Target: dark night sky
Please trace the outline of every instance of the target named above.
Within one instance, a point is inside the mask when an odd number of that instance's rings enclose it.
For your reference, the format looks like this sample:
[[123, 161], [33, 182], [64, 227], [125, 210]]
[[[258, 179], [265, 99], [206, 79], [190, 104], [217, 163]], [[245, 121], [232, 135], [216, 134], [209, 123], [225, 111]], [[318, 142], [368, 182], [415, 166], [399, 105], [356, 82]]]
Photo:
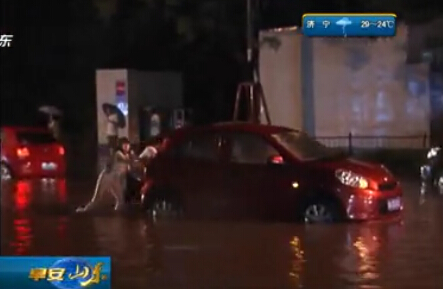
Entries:
[[[196, 1], [188, 0], [178, 1], [179, 6], [165, 6], [163, 0], [96, 0], [95, 3], [88, 0], [42, 0], [34, 1], [14, 0], [2, 0], [1, 33], [14, 34], [13, 48], [1, 48], [1, 83], [2, 123], [34, 119], [34, 113], [38, 104], [51, 103], [66, 109], [68, 119], [78, 127], [89, 126], [95, 112], [94, 70], [98, 68], [115, 67], [135, 68], [145, 70], [173, 70], [183, 72], [185, 84], [185, 102], [198, 111], [209, 111], [208, 115], [201, 114], [197, 117], [202, 121], [224, 120], [231, 112], [231, 104], [236, 85], [244, 76], [241, 72], [244, 67], [245, 1], [235, 0], [206, 0]], [[441, 13], [441, 5], [436, 6], [436, 0], [407, 1], [393, 0], [388, 1], [336, 0], [329, 1], [261, 0], [257, 28], [263, 28], [299, 25], [302, 14], [308, 12], [371, 12], [396, 12], [412, 21], [422, 21]], [[210, 103], [222, 103], [222, 108], [211, 107]]]

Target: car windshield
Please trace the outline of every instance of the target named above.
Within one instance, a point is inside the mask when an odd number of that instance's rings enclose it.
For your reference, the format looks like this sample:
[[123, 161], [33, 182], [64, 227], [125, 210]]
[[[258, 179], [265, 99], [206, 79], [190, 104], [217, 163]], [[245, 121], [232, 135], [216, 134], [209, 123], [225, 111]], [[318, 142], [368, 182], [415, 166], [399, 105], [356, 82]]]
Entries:
[[284, 132], [271, 135], [275, 140], [292, 154], [299, 159], [304, 161], [313, 160], [326, 159], [333, 158], [344, 154], [334, 149], [329, 148], [317, 141], [311, 138], [306, 134], [301, 132], [293, 131]]
[[57, 141], [56, 140], [51, 133], [43, 132], [19, 132], [18, 134], [17, 132], [17, 137], [18, 141], [22, 144], [31, 144], [29, 145], [36, 144], [49, 144], [54, 143]]

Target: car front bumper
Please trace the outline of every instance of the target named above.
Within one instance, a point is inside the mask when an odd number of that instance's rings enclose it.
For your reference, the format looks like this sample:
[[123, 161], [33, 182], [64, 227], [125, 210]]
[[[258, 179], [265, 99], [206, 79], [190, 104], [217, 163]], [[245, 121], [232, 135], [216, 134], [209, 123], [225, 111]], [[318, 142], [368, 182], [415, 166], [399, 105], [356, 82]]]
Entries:
[[399, 216], [403, 210], [403, 201], [402, 196], [403, 194], [401, 186], [398, 184], [395, 188], [389, 191], [363, 190], [348, 189], [341, 191], [341, 198], [345, 205], [346, 216], [349, 220], [362, 221], [389, 218]]

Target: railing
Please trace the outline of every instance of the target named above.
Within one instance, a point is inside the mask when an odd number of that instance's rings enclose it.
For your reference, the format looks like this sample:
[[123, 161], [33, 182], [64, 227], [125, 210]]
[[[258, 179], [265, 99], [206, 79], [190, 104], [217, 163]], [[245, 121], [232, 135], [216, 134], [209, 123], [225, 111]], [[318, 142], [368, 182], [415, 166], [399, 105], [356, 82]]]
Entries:
[[315, 139], [327, 146], [331, 147], [347, 149], [349, 153], [353, 153], [355, 149], [423, 149], [429, 147], [429, 137], [427, 134], [406, 136], [372, 136], [354, 135], [350, 133], [346, 136], [317, 136]]

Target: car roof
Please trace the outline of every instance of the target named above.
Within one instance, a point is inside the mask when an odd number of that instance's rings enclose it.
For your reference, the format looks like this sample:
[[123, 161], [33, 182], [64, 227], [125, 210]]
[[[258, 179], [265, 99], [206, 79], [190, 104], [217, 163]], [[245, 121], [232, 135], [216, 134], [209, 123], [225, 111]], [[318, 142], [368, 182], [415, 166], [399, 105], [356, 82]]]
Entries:
[[175, 131], [170, 137], [173, 139], [179, 139], [190, 135], [204, 133], [210, 133], [233, 132], [239, 132], [256, 134], [261, 135], [266, 135], [278, 133], [282, 132], [293, 131], [300, 132], [300, 131], [291, 129], [286, 127], [270, 125], [259, 124], [244, 122], [223, 122], [209, 125], [197, 126], [193, 126], [181, 128]]

